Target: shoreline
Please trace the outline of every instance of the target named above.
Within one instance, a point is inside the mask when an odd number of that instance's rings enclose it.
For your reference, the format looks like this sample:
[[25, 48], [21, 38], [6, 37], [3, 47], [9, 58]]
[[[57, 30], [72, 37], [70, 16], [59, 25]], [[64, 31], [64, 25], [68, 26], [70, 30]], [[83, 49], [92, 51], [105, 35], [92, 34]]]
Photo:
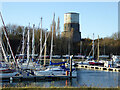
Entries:
[[42, 90], [40, 89], [49, 90], [55, 90], [53, 89], [60, 90], [67, 90], [65, 89], [70, 90], [120, 90], [120, 86], [119, 88], [111, 88], [113, 87], [109, 88], [105, 88], [91, 87], [48, 87], [50, 88], [42, 87], [8, 87], [10, 88], [6, 87], [2, 87], [4, 88], [1, 88], [1, 90]]

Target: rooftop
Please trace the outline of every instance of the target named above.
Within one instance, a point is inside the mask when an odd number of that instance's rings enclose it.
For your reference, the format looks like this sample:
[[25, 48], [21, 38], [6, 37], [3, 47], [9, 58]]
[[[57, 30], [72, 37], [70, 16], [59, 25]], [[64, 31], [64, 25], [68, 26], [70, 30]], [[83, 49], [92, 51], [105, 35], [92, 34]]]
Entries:
[[67, 13], [64, 14], [78, 14], [80, 13], [72, 12], [69, 12]]

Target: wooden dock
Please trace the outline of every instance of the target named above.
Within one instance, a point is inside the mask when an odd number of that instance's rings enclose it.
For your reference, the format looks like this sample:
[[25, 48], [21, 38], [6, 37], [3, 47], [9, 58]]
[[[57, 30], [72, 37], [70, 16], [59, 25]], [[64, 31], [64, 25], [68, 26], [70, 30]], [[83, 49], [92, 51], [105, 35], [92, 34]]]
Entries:
[[106, 71], [119, 72], [120, 72], [120, 68], [116, 68], [106, 67], [98, 66], [86, 65], [81, 65], [83, 64], [77, 66], [79, 67], [76, 68], [81, 68], [94, 70]]
[[74, 76], [66, 76], [64, 75], [60, 76], [56, 76], [52, 75], [54, 76], [23, 76], [25, 77], [21, 76], [7, 77], [0, 77], [0, 81], [3, 82], [21, 82], [30, 81], [37, 82], [42, 80], [43, 81], [48, 80], [46, 81], [53, 80], [68, 80], [72, 78], [77, 78]]

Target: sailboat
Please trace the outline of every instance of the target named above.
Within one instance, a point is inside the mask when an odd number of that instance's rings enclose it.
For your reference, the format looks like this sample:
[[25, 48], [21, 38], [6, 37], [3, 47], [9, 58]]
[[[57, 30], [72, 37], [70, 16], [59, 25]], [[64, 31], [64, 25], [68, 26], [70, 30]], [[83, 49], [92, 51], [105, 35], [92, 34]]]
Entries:
[[[99, 35], [98, 35], [98, 55], [97, 56], [98, 56], [97, 58], [97, 61], [89, 62], [90, 65], [104, 65], [104, 61], [101, 60], [99, 60]], [[94, 55], [93, 55], [93, 58], [94, 58]], [[94, 52], [94, 51], [93, 51]], [[94, 53], [93, 53], [94, 54]]]
[[[3, 55], [4, 53], [4, 58], [6, 61], [7, 62], [0, 60], [0, 77], [7, 77], [5, 76], [9, 77], [14, 76], [19, 74], [16, 70], [16, 69], [12, 69], [8, 68], [10, 67], [10, 64], [8, 60], [7, 61], [7, 57], [3, 46], [4, 45], [2, 41], [2, 37], [1, 36], [2, 36], [0, 32], [0, 46], [0, 47], [2, 51]], [[9, 47], [11, 53], [15, 64], [15, 66], [17, 69], [17, 63], [14, 56], [12, 49], [10, 45], [7, 31], [2, 17], [1, 13], [0, 11], [0, 16], [4, 26], [3, 30], [5, 37], [7, 41], [7, 43]], [[1, 58], [0, 59], [2, 59], [2, 53], [1, 55], [0, 53], [1, 57], [0, 55]], [[1, 53], [1, 50], [0, 52]], [[7, 63], [9, 64], [6, 64]]]
[[[0, 77], [8, 77], [15, 76], [19, 74], [15, 69], [10, 69], [9, 66], [10, 66], [9, 63], [10, 64], [7, 59], [3, 46], [1, 40], [1, 36], [0, 38], [0, 49], [1, 47], [0, 53], [3, 52], [5, 60], [5, 61], [2, 61], [2, 54], [0, 54], [1, 55], [0, 58], [1, 56], [0, 61]], [[6, 61], [6, 63], [4, 62]], [[1, 33], [0, 32], [0, 34], [1, 34]], [[9, 64], [7, 64], [7, 63], [8, 63]]]
[[[61, 63], [53, 63], [52, 60], [53, 44], [53, 31], [55, 20], [54, 22], [55, 18], [55, 14], [54, 14], [52, 26], [52, 33], [51, 42], [51, 46], [50, 59], [50, 65], [46, 68], [48, 69], [38, 71], [34, 71], [34, 74], [38, 76], [43, 75], [65, 75], [66, 74], [66, 70], [59, 66], [52, 66], [56, 64], [58, 64], [56, 65], [61, 64]], [[62, 64], [63, 64], [64, 63], [62, 63]]]
[[9, 66], [9, 64], [7, 64], [4, 62], [0, 62], [0, 77], [10, 77], [19, 75], [19, 71], [18, 73], [15, 69], [10, 69]]
[[[75, 63], [79, 64], [92, 65], [104, 65], [104, 61], [100, 60], [99, 59], [99, 35], [98, 38], [98, 57], [96, 62], [94, 59], [94, 32], [93, 35], [93, 40], [92, 49], [93, 53], [91, 57], [87, 57], [87, 60], [78, 62]], [[90, 53], [91, 53], [91, 52], [90, 51]], [[90, 54], [89, 53], [89, 55], [90, 55]]]
[[[93, 34], [93, 39], [92, 44], [93, 42], [92, 47], [92, 48], [89, 54], [89, 55], [85, 61], [81, 60], [83, 61], [75, 62], [78, 64], [76, 65], [81, 64], [88, 65], [96, 63], [94, 62], [96, 61], [92, 59], [94, 59], [94, 32]], [[91, 56], [90, 57], [91, 51], [93, 51], [93, 55]], [[82, 58], [83, 60], [83, 57]]]
[[[33, 60], [35, 55], [34, 53], [35, 52], [35, 49], [34, 48], [35, 48], [35, 45], [34, 45], [34, 27], [36, 26], [33, 24], [33, 36], [32, 36], [32, 55], [31, 55], [32, 56], [32, 62], [30, 58], [29, 49], [31, 47], [29, 46], [30, 36], [29, 36], [29, 32], [30, 32], [30, 23], [29, 22], [28, 31], [27, 31], [27, 60], [24, 63], [21, 63], [21, 65], [19, 65], [21, 69], [27, 69], [27, 70], [30, 70], [30, 69], [35, 69], [35, 65], [37, 63], [33, 62]], [[23, 33], [25, 32], [23, 31]], [[23, 46], [25, 46], [23, 45]], [[24, 52], [24, 50], [23, 51]], [[23, 35], [24, 36], [24, 35]], [[24, 39], [23, 39], [24, 40]], [[24, 42], [24, 41], [23, 41]], [[23, 48], [24, 49], [24, 48]], [[24, 53], [23, 54], [24, 54]]]

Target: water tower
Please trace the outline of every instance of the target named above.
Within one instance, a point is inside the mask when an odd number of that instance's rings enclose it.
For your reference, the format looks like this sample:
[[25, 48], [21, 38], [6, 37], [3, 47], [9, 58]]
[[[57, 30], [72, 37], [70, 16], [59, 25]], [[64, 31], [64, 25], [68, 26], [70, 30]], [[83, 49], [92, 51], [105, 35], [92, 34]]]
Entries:
[[71, 37], [72, 41], [75, 42], [79, 42], [81, 39], [81, 33], [79, 29], [80, 28], [79, 21], [79, 13], [69, 12], [71, 13], [65, 13], [64, 16], [64, 29], [63, 36], [66, 37]]

